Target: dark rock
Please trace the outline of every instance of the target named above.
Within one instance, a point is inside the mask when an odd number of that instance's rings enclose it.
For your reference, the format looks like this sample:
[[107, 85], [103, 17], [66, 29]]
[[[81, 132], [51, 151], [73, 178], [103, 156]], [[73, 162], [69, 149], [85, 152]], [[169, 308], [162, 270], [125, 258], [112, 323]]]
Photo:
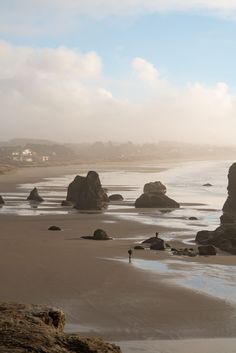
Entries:
[[145, 248], [144, 247], [140, 245], [138, 245], [134, 246], [134, 249], [137, 250], [144, 250]]
[[108, 197], [101, 185], [100, 179], [98, 174], [94, 171], [89, 171], [86, 177], [84, 177], [77, 175], [72, 183], [69, 184], [66, 201], [68, 201], [75, 205], [75, 208], [81, 210], [100, 210], [106, 207], [108, 201], [109, 203]]
[[207, 187], [209, 187], [213, 186], [213, 185], [209, 183], [206, 183], [201, 186]]
[[110, 239], [105, 231], [101, 229], [98, 229], [94, 231], [93, 238], [95, 240], [108, 240]]
[[198, 249], [199, 255], [203, 256], [212, 255], [216, 255], [217, 251], [216, 253], [216, 248], [212, 245], [202, 245], [198, 247]]
[[165, 247], [167, 248], [171, 248], [171, 246], [167, 243], [165, 243]]
[[210, 231], [204, 230], [203, 231], [199, 231], [196, 236], [195, 241], [200, 244], [205, 245], [211, 244], [213, 240], [215, 235], [214, 231]]
[[190, 219], [188, 220], [198, 220], [198, 218], [193, 216], [188, 218]]
[[147, 194], [152, 193], [157, 193], [166, 194], [167, 188], [166, 190], [166, 186], [159, 181], [155, 181], [157, 182], [151, 182], [144, 185], [143, 193]]
[[180, 206], [176, 201], [163, 194], [159, 193], [161, 194], [142, 194], [135, 202], [135, 207], [138, 208], [179, 208]]
[[177, 248], [172, 248], [171, 250], [173, 254], [173, 255], [184, 256], [195, 257], [197, 254], [195, 250], [191, 248], [187, 248], [183, 249], [182, 248], [176, 249]]
[[226, 251], [232, 254], [236, 254], [236, 162], [230, 166], [228, 177], [228, 197], [223, 207], [223, 214], [220, 218], [221, 224], [218, 228], [213, 231], [202, 231], [198, 232], [195, 239], [197, 243], [204, 245], [209, 245], [214, 246], [222, 250], [222, 251]]
[[5, 202], [2, 196], [0, 194], [0, 205], [6, 204], [5, 203]]
[[94, 237], [92, 236], [81, 236], [82, 239], [94, 240]]
[[123, 196], [119, 194], [113, 194], [109, 196], [109, 201], [123, 201]]
[[116, 353], [121, 353], [120, 347], [96, 338], [88, 338], [75, 334], [68, 334], [63, 332], [65, 323], [65, 315], [63, 311], [51, 307], [40, 305], [33, 305], [2, 303], [0, 307], [0, 352], [5, 353], [61, 353], [93, 353], [97, 352]]
[[142, 242], [142, 244], [146, 244], [150, 245], [150, 249], [153, 250], [165, 250], [165, 243], [163, 239], [156, 237], [152, 237], [148, 239], [147, 239]]
[[230, 224], [235, 223], [236, 219], [236, 217], [227, 213], [224, 213], [220, 218], [221, 225], [222, 224]]
[[151, 244], [150, 249], [153, 250], [165, 250], [165, 245], [164, 240], [163, 240], [159, 238], [157, 238], [156, 241]]
[[61, 206], [65, 206], [68, 207], [69, 206], [73, 206], [73, 203], [69, 201], [65, 200], [64, 200], [61, 202]]
[[228, 193], [228, 197], [223, 207], [223, 212], [235, 215], [236, 213], [236, 163], [233, 163], [229, 169], [228, 178], [228, 188], [227, 186]]
[[53, 231], [61, 231], [61, 228], [57, 226], [53, 226], [55, 225], [51, 226], [48, 228], [48, 230]]
[[165, 195], [166, 191], [166, 187], [159, 181], [155, 181], [157, 182], [151, 182], [144, 185], [143, 193], [135, 202], [135, 207], [138, 208], [179, 208], [180, 206], [177, 202]]
[[37, 188], [35, 187], [30, 193], [28, 197], [27, 198], [28, 201], [43, 202], [44, 200], [39, 194]]

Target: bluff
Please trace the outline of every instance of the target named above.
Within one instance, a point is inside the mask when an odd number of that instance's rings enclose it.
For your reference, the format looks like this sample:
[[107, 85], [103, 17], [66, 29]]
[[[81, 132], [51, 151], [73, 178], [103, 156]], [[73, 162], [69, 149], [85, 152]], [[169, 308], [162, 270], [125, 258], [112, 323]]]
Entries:
[[104, 340], [93, 338], [85, 338], [76, 334], [67, 334], [63, 332], [65, 321], [65, 313], [59, 309], [52, 308], [47, 306], [37, 305], [29, 305], [14, 303], [0, 303], [0, 352], [5, 353], [86, 353], [122, 353], [118, 346], [102, 341]]

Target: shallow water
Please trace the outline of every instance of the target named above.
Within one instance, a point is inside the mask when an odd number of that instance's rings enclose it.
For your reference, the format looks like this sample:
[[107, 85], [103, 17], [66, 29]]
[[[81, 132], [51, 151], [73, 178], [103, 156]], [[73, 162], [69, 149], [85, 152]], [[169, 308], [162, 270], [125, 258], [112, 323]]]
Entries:
[[[185, 221], [187, 218], [193, 215], [199, 218], [198, 224], [202, 223], [207, 224], [210, 228], [214, 228], [218, 220], [221, 208], [226, 197], [227, 175], [228, 168], [232, 163], [232, 161], [206, 161], [200, 162], [171, 163], [169, 170], [165, 169], [170, 165], [163, 163], [157, 165], [149, 163], [126, 169], [124, 168], [118, 171], [111, 168], [102, 169], [96, 168], [99, 173], [103, 186], [108, 189], [109, 194], [114, 193], [122, 193], [125, 200], [123, 203], [113, 204], [109, 205], [108, 211], [111, 213], [119, 209], [125, 212], [120, 212], [118, 217], [123, 219], [130, 218], [149, 224], [156, 224], [158, 219], [158, 224], [162, 225], [166, 223], [166, 219], [171, 219], [171, 223], [175, 227], [188, 229], [192, 229], [193, 223]], [[46, 178], [35, 184], [20, 184], [17, 188], [17, 192], [12, 193], [10, 192], [3, 194], [6, 204], [0, 211], [3, 214], [35, 215], [46, 214], [63, 214], [70, 213], [71, 209], [59, 206], [61, 202], [66, 196], [67, 186], [73, 179], [75, 175], [64, 175], [66, 176], [55, 178]], [[129, 208], [133, 206], [135, 200], [142, 192], [143, 185], [149, 181], [161, 180], [167, 187], [167, 194], [182, 204], [181, 208], [168, 213], [161, 213], [158, 209], [142, 210], [137, 210], [130, 215]], [[40, 194], [46, 201], [36, 206], [28, 203], [26, 199], [29, 193], [35, 185], [39, 190]], [[213, 187], [204, 187], [201, 185], [207, 182], [213, 183]], [[87, 171], [81, 169], [81, 175], [86, 175]]]
[[[230, 303], [236, 304], [236, 266], [203, 264], [198, 262], [190, 262], [177, 260], [160, 261], [156, 260], [132, 259], [131, 265], [139, 269], [149, 271], [155, 274], [158, 274], [158, 279], [160, 282], [160, 274], [165, 283], [170, 283], [182, 286], [186, 288], [192, 289], [200, 293], [203, 293], [226, 301]], [[127, 263], [127, 258], [117, 258], [116, 261]]]

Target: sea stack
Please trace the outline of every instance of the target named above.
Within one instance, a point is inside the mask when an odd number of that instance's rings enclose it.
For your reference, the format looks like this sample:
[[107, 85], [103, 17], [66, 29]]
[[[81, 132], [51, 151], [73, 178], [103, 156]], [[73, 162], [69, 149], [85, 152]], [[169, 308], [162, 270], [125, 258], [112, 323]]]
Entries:
[[4, 205], [5, 203], [5, 202], [2, 196], [0, 194], [0, 205]]
[[180, 207], [179, 203], [165, 195], [167, 190], [165, 185], [163, 184], [159, 181], [154, 181], [156, 182], [151, 182], [144, 185], [143, 192], [143, 193], [135, 202], [135, 207], [138, 208], [178, 208]]
[[223, 207], [223, 214], [220, 218], [221, 224], [215, 231], [211, 231], [203, 230], [198, 232], [195, 239], [198, 244], [205, 245], [212, 245], [222, 250], [236, 255], [236, 193], [236, 162], [229, 168], [228, 179], [228, 197]]
[[106, 207], [107, 203], [109, 202], [108, 197], [106, 193], [102, 187], [98, 173], [94, 171], [89, 171], [86, 177], [84, 177], [77, 175], [72, 183], [69, 184], [66, 201], [72, 203], [76, 209], [83, 210], [101, 210]]
[[228, 197], [223, 207], [223, 213], [231, 216], [232, 219], [233, 215], [236, 219], [236, 163], [233, 163], [229, 169], [228, 178], [228, 189], [227, 187], [228, 193]]
[[35, 187], [30, 193], [28, 197], [27, 198], [28, 201], [43, 202], [44, 200], [39, 194], [37, 188]]

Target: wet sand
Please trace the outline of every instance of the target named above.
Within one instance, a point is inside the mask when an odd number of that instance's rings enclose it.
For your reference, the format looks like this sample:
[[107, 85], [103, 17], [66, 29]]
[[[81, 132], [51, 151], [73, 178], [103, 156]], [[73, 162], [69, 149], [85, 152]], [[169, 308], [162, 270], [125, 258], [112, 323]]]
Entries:
[[[80, 331], [86, 334], [97, 335], [112, 340], [146, 340], [196, 338], [236, 337], [236, 312], [233, 304], [169, 282], [168, 279], [171, 275], [139, 269], [132, 263], [128, 264], [127, 250], [134, 245], [137, 237], [147, 238], [157, 231], [164, 235], [174, 231], [171, 227], [149, 224], [143, 224], [132, 219], [118, 219], [115, 213], [109, 213], [87, 214], [55, 215], [25, 217], [6, 215], [0, 215], [1, 228], [0, 235], [0, 280], [2, 284], [0, 295], [0, 301], [17, 301], [29, 303], [46, 303], [61, 307], [66, 311], [68, 324], [67, 329], [71, 331]], [[12, 189], [27, 178], [38, 181], [40, 174], [35, 168], [31, 174], [24, 175], [24, 170], [0, 179], [2, 191]], [[235, 257], [222, 255], [220, 256], [189, 259], [181, 257], [181, 261], [211, 264], [218, 263], [236, 265]], [[104, 228], [114, 240], [103, 242], [80, 240], [81, 235], [90, 235], [97, 228]], [[135, 258], [164, 261], [169, 260], [171, 255], [167, 252], [134, 251]], [[60, 226], [64, 230], [60, 232], [51, 232], [46, 229], [53, 224]], [[50, 176], [59, 172], [51, 167]], [[42, 176], [48, 176], [43, 169]], [[60, 169], [64, 175], [67, 171]], [[181, 244], [181, 238], [176, 244]], [[125, 259], [117, 262], [116, 259]]]

